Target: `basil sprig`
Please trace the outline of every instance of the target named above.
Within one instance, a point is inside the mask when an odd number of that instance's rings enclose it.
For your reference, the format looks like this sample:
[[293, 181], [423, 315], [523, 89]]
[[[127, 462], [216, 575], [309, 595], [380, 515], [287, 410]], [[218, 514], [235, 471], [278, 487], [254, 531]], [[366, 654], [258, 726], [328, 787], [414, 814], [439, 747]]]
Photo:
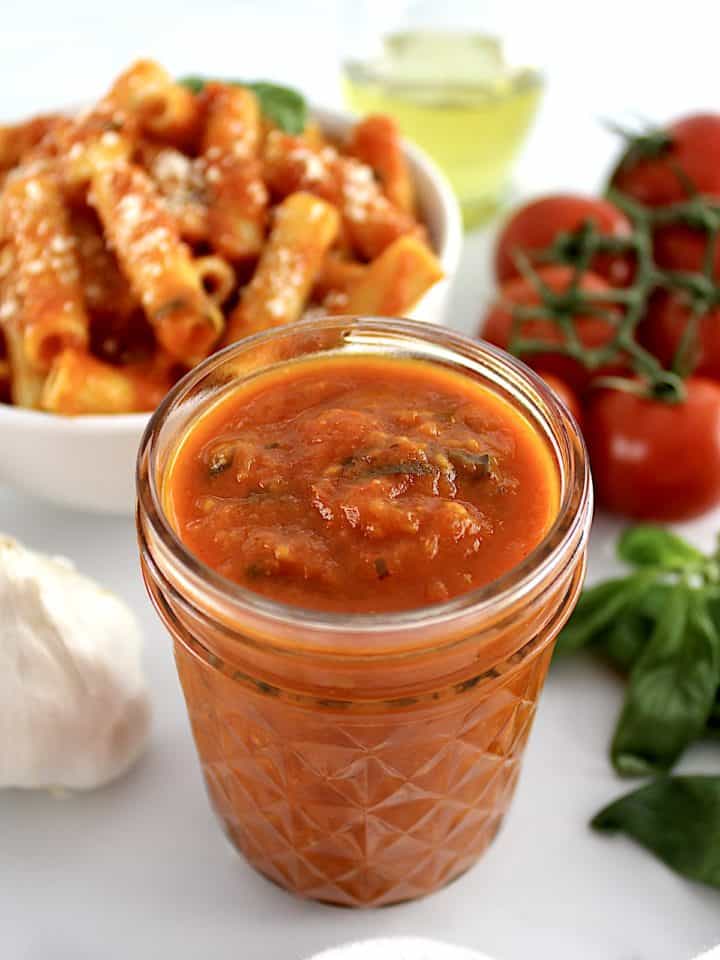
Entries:
[[665, 528], [652, 525], [641, 524], [625, 529], [618, 542], [617, 549], [619, 558], [629, 565], [637, 567], [654, 567], [677, 572], [695, 571], [702, 573], [709, 567], [716, 571], [717, 559], [707, 557], [676, 534]]
[[709, 718], [720, 679], [720, 633], [711, 618], [706, 591], [679, 585], [670, 591], [664, 612], [656, 623], [649, 639], [632, 666], [625, 701], [612, 742], [611, 753], [613, 763], [619, 774], [633, 776], [660, 773], [669, 771], [687, 746], [702, 735]]
[[622, 831], [647, 848], [677, 872], [693, 880], [720, 888], [720, 776], [687, 776], [671, 778], [661, 778], [615, 801], [598, 813], [592, 821], [592, 826], [599, 831], [611, 832]]
[[558, 639], [556, 655], [572, 652], [587, 646], [600, 649], [606, 644], [609, 633], [620, 624], [625, 625], [626, 620], [636, 617], [641, 601], [653, 584], [654, 577], [644, 570], [627, 577], [608, 580], [585, 590], [582, 594], [571, 617]]
[[[258, 99], [262, 113], [286, 133], [297, 135], [304, 131], [307, 121], [307, 105], [303, 96], [297, 90], [265, 81], [245, 81], [229, 79], [219, 81], [230, 85], [247, 87], [254, 92]], [[206, 84], [216, 79], [195, 75], [181, 77], [179, 82], [194, 93], [200, 93]]]
[[667, 529], [643, 524], [625, 531], [618, 543], [618, 556], [634, 569], [628, 576], [605, 581], [585, 591], [560, 638], [557, 651], [562, 654], [588, 646], [629, 674], [626, 696], [612, 742], [611, 758], [619, 774], [629, 776], [668, 772], [689, 743], [703, 736], [711, 716], [720, 684], [720, 569], [717, 555], [707, 556]]
[[615, 770], [622, 776], [657, 776], [656, 781], [622, 798], [598, 814], [592, 825], [601, 830], [622, 830], [654, 852], [677, 871], [698, 880], [720, 886], [720, 843], [708, 834], [704, 848], [699, 838], [700, 825], [720, 831], [720, 777], [674, 778], [666, 776], [689, 744], [707, 736], [720, 736], [720, 553], [706, 555], [672, 532], [660, 527], [641, 525], [627, 529], [618, 542], [618, 557], [633, 569], [627, 576], [609, 580], [585, 590], [557, 645], [559, 654], [590, 648], [628, 676], [625, 700], [609, 750]]

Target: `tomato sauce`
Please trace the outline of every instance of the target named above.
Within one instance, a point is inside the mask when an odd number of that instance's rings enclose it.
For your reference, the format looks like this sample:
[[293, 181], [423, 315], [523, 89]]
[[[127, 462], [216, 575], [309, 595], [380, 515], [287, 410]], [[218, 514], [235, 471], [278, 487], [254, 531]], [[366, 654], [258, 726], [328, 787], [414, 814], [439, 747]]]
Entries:
[[166, 510], [180, 538], [197, 557], [229, 579], [274, 600], [315, 610], [378, 614], [421, 607], [446, 600], [490, 582], [518, 564], [542, 540], [558, 512], [558, 466], [547, 443], [521, 412], [485, 385], [439, 365], [418, 360], [366, 355], [349, 355], [297, 361], [254, 378], [226, 396], [195, 422], [176, 454], [166, 486]]

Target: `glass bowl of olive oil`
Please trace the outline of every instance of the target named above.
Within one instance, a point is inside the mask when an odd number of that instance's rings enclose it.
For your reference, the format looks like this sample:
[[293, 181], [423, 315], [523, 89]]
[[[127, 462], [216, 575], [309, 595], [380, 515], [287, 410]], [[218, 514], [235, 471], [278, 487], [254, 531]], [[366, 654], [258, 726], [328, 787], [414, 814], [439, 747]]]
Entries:
[[458, 196], [467, 229], [482, 223], [496, 212], [508, 186], [513, 165], [537, 110], [543, 89], [542, 73], [532, 67], [511, 67], [505, 58], [502, 41], [495, 36], [463, 30], [439, 29], [414, 29], [389, 33], [382, 38], [380, 52], [366, 59], [346, 59], [343, 65], [343, 91], [349, 107], [358, 114], [387, 113], [396, 119], [404, 136], [420, 145], [443, 168]]

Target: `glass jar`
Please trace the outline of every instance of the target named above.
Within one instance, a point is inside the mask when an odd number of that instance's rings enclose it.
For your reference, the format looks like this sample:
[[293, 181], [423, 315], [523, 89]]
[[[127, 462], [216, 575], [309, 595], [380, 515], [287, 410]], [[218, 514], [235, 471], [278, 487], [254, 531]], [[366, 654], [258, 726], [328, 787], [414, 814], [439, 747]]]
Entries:
[[393, 115], [405, 137], [421, 146], [445, 172], [459, 199], [467, 229], [487, 221], [507, 198], [512, 171], [540, 104], [544, 80], [536, 59], [539, 44], [528, 22], [529, 14], [525, 6], [483, 3], [478, 0], [410, 0], [391, 3], [386, 0], [348, 0], [340, 6], [339, 25], [343, 93], [348, 107], [359, 115], [381, 113]]
[[[141, 446], [138, 468], [138, 527], [143, 575], [152, 600], [174, 642], [176, 663], [211, 802], [230, 839], [257, 870], [286, 889], [307, 897], [342, 905], [375, 906], [412, 899], [435, 890], [470, 868], [495, 836], [513, 794], [523, 752], [556, 637], [575, 604], [583, 579], [593, 491], [583, 442], [568, 411], [531, 371], [506, 353], [436, 326], [401, 320], [332, 318], [284, 327], [236, 344], [201, 364], [172, 390], [150, 422]], [[164, 487], [175, 450], [196, 417], [237, 385], [274, 365], [328, 352], [415, 357], [443, 365], [481, 381], [518, 407], [546, 440], [557, 464], [561, 497], [557, 519], [544, 540], [520, 565], [489, 585], [434, 606], [384, 615], [318, 613], [271, 601], [223, 578], [186, 551], [164, 511]]]

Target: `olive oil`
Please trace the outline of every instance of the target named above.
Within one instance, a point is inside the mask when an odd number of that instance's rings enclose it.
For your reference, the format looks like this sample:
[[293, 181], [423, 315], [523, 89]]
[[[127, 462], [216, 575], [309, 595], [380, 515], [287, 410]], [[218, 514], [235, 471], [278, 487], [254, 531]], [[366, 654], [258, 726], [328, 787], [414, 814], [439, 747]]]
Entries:
[[385, 36], [382, 55], [374, 60], [346, 62], [344, 69], [344, 91], [349, 106], [359, 114], [385, 112], [396, 118], [404, 136], [422, 146], [444, 170], [459, 197], [466, 225], [470, 227], [487, 219], [496, 208], [508, 181], [514, 160], [537, 109], [542, 89], [540, 73], [530, 68], [513, 69], [507, 66], [499, 40], [485, 35], [437, 31], [411, 31]]

